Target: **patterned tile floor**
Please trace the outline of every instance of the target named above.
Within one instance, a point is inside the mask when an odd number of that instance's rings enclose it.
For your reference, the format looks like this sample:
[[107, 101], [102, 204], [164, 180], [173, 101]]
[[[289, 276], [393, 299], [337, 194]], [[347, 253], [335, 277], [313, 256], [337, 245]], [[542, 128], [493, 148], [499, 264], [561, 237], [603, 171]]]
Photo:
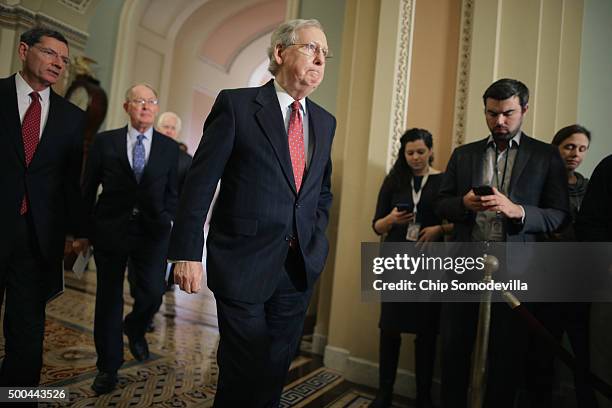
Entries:
[[[219, 338], [214, 311], [214, 301], [209, 294], [188, 295], [179, 291], [167, 293], [161, 310], [155, 318], [155, 331], [147, 335], [152, 357], [143, 363], [134, 360], [126, 347], [123, 354], [126, 361], [120, 371], [118, 389], [108, 395], [96, 396], [90, 387], [96, 373], [96, 355], [93, 339], [93, 322], [95, 298], [95, 272], [88, 271], [80, 281], [67, 272], [66, 290], [64, 294], [49, 304], [47, 310], [44, 362], [41, 385], [51, 387], [68, 387], [71, 401], [58, 403], [40, 403], [42, 407], [211, 407], [213, 401], [217, 379], [216, 350]], [[367, 407], [375, 391], [347, 382], [339, 373], [324, 367], [320, 357], [304, 352], [293, 361], [280, 407], [334, 407]], [[126, 314], [132, 302], [125, 282]], [[411, 407], [404, 399], [397, 407]], [[3, 341], [0, 341], [0, 356], [4, 352]]]

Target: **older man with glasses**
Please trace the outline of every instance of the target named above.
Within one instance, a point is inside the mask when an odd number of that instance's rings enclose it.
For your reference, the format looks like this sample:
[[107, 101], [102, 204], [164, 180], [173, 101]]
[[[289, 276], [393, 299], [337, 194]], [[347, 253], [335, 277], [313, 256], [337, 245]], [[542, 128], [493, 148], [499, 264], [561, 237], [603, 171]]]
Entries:
[[336, 123], [333, 116], [308, 98], [323, 80], [326, 62], [330, 56], [322, 27], [317, 20], [293, 20], [283, 24], [273, 32], [268, 53], [270, 60], [269, 70], [276, 78], [261, 87], [221, 91], [204, 125], [203, 135], [183, 189], [177, 219], [173, 229], [169, 258], [177, 263], [174, 275], [176, 283], [188, 293], [200, 291], [203, 271], [201, 263], [204, 219], [211, 205], [217, 182], [222, 180], [212, 215], [208, 238], [206, 263], [208, 284], [215, 296], [219, 320], [220, 342], [217, 357], [220, 372], [214, 407], [277, 407], [290, 364], [299, 343], [305, 314], [314, 285], [324, 266], [329, 248], [325, 234], [332, 197], [330, 189], [331, 167], [330, 154]]
[[[95, 344], [98, 355], [97, 365], [99, 372], [92, 385], [93, 390], [100, 395], [113, 390], [117, 383], [117, 372], [123, 362], [123, 332], [128, 336], [130, 352], [138, 361], [149, 359], [148, 345], [145, 336], [146, 327], [161, 304], [165, 287], [166, 251], [177, 200], [177, 182], [178, 144], [152, 128], [158, 111], [158, 99], [155, 90], [145, 83], [128, 88], [123, 106], [129, 117], [129, 124], [125, 127], [100, 133], [96, 138], [91, 148], [84, 176], [84, 196], [90, 219], [90, 230], [97, 270], [97, 282], [94, 333]], [[123, 286], [125, 271], [128, 265], [128, 278], [134, 305], [123, 321]], [[97, 190], [101, 186], [103, 190], [96, 201]]]
[[67, 240], [67, 233], [78, 239], [85, 236], [83, 213], [79, 184], [81, 170], [84, 117], [83, 112], [50, 89], [62, 76], [69, 62], [69, 49], [67, 39], [60, 32], [36, 26], [21, 35], [17, 51], [22, 64], [21, 70], [8, 78], [0, 79], [0, 166], [2, 193], [0, 204], [0, 223], [3, 229], [0, 239], [0, 299], [6, 293], [4, 316], [4, 359], [0, 373], [0, 387], [15, 386], [35, 386], [39, 384], [42, 365], [46, 302], [63, 291], [62, 253], [73, 250], [83, 251], [88, 245], [87, 239]]

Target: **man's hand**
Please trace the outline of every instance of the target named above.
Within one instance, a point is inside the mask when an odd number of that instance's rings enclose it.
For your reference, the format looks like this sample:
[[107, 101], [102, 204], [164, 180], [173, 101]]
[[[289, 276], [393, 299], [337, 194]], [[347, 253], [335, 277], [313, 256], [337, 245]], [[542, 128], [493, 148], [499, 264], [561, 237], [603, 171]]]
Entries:
[[77, 254], [81, 253], [85, 254], [89, 247], [89, 240], [85, 238], [79, 238], [73, 241], [72, 242], [71, 249]]
[[421, 242], [431, 242], [436, 241], [443, 235], [443, 231], [441, 225], [435, 225], [420, 229], [418, 241]]
[[493, 188], [494, 195], [483, 196], [479, 197], [484, 210], [491, 211], [495, 211], [501, 213], [506, 217], [510, 219], [520, 219], [524, 216], [522, 208], [518, 205], [514, 203], [508, 198], [494, 187]]
[[463, 196], [463, 203], [465, 208], [475, 212], [484, 211], [485, 209], [482, 204], [481, 196], [476, 195], [471, 188], [468, 193]]
[[174, 282], [179, 285], [180, 289], [190, 294], [193, 293], [197, 293], [201, 290], [203, 273], [203, 266], [201, 262], [191, 261], [185, 261], [181, 262], [177, 262], [174, 269]]

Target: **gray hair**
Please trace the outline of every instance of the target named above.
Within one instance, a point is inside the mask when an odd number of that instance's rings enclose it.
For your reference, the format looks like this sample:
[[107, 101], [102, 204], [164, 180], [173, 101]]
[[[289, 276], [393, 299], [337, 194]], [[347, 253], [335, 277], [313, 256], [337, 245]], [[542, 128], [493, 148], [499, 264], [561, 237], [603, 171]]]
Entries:
[[272, 75], [276, 75], [280, 67], [276, 62], [274, 57], [274, 53], [277, 46], [286, 47], [293, 44], [297, 41], [297, 31], [304, 28], [314, 27], [324, 31], [323, 27], [318, 20], [314, 19], [304, 20], [306, 19], [294, 19], [296, 20], [291, 20], [280, 25], [271, 35], [271, 42], [268, 51], [268, 56], [270, 60], [268, 70]]
[[135, 84], [131, 86], [126, 90], [125, 95], [125, 100], [126, 102], [130, 101], [131, 96], [132, 92], [133, 89], [138, 86], [143, 86], [149, 88], [154, 94], [157, 99], [158, 95], [155, 89], [150, 85], [146, 83], [138, 83], [140, 84]]
[[166, 111], [159, 115], [157, 122], [157, 127], [159, 127], [164, 120], [169, 117], [174, 117], [176, 120], [176, 131], [177, 135], [179, 134], [182, 127], [182, 121], [180, 117], [175, 113], [170, 111]]

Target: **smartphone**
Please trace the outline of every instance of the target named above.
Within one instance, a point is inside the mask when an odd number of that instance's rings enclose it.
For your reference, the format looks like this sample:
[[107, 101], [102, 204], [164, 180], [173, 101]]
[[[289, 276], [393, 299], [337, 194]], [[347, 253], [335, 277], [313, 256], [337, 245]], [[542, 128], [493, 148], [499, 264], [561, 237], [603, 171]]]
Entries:
[[473, 187], [473, 190], [476, 195], [481, 196], [485, 196], [491, 195], [495, 194], [491, 186], [485, 185], [480, 185], [482, 186]]
[[409, 203], [398, 203], [394, 206], [399, 210], [397, 211], [405, 211], [412, 212], [413, 210], [413, 204]]

